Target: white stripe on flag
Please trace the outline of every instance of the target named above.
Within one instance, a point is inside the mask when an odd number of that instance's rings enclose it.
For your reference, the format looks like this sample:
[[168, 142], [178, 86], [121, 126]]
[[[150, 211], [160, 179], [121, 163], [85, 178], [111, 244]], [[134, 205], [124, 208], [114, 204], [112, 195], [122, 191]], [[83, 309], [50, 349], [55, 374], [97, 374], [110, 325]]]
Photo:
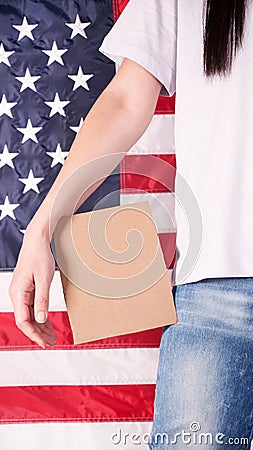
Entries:
[[174, 133], [174, 115], [166, 114], [154, 114], [148, 127], [140, 138], [128, 152], [128, 154], [175, 154]]
[[[59, 271], [55, 271], [54, 277], [51, 285], [50, 292], [49, 311], [66, 311], [66, 306], [63, 294]], [[12, 272], [0, 272], [1, 299], [0, 304], [0, 312], [13, 312], [13, 309], [11, 301], [9, 297], [8, 291], [9, 287], [12, 277]]]
[[120, 194], [120, 204], [123, 205], [144, 201], [149, 201], [154, 221], [156, 225], [158, 233], [174, 232], [176, 231], [175, 222], [175, 197], [173, 193], [164, 192], [166, 193], [147, 193], [125, 194]]
[[[54, 311], [58, 311], [58, 312], [67, 310], [66, 305], [63, 294], [59, 271], [55, 271], [54, 277], [52, 282], [50, 291], [49, 308], [50, 312]], [[11, 280], [12, 276], [12, 272], [0, 272], [1, 299], [0, 304], [0, 313], [5, 312], [13, 312], [12, 304], [9, 297], [8, 290]], [[169, 270], [170, 277], [172, 270]]]
[[[116, 422], [86, 423], [82, 422], [66, 423], [57, 423], [38, 423], [16, 424], [7, 424], [0, 427], [0, 434], [1, 450], [44, 450], [45, 448], [57, 450], [67, 450], [71, 449], [76, 450], [115, 450], [119, 449], [132, 450], [137, 448], [140, 450], [147, 450], [147, 444], [152, 426], [152, 422]], [[135, 432], [139, 437], [133, 436]]]
[[73, 350], [75, 351], [61, 350], [14, 351], [4, 351], [0, 353], [0, 386], [51, 385], [96, 385], [131, 384], [155, 384], [159, 353], [159, 348], [116, 348], [118, 349]]
[[[49, 308], [50, 312], [54, 311], [58, 312], [63, 311], [67, 311], [66, 305], [63, 294], [59, 271], [56, 271], [53, 280], [50, 291]], [[10, 282], [11, 282], [12, 274], [11, 272], [0, 272], [1, 299], [0, 304], [0, 313], [7, 312], [13, 312], [12, 304], [9, 298], [8, 290]], [[171, 276], [172, 269], [168, 270], [170, 278]]]

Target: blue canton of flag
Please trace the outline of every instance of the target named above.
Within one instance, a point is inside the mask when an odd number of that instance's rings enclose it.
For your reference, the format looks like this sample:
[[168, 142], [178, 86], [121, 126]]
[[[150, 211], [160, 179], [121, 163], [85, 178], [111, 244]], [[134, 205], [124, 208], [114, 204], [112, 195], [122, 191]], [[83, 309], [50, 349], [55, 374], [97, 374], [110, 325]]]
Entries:
[[[0, 203], [0, 270], [14, 269], [26, 227], [48, 192], [64, 162], [73, 141], [91, 107], [115, 74], [115, 64], [98, 51], [99, 46], [113, 24], [111, 1], [50, 1], [44, 2], [28, 0], [23, 1], [4, 0], [0, 2]], [[78, 212], [92, 210], [101, 199], [100, 207], [114, 206], [119, 204], [119, 172], [117, 168], [87, 200]]]

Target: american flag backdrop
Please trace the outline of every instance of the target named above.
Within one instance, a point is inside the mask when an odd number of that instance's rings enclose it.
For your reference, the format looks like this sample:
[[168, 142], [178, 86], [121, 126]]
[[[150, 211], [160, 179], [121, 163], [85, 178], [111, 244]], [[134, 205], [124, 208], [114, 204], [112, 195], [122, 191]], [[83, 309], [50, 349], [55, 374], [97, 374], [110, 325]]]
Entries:
[[[56, 270], [50, 293], [49, 318], [59, 338], [54, 348], [42, 349], [23, 335], [15, 325], [8, 289], [17, 257], [27, 225], [44, 198], [63, 164], [73, 141], [89, 110], [114, 75], [117, 68], [113, 62], [98, 51], [103, 39], [126, 5], [128, 0], [46, 0], [0, 0], [0, 276], [0, 450], [88, 449], [93, 450], [122, 448], [129, 449], [136, 448], [135, 432], [141, 436], [138, 448], [147, 448], [143, 435], [151, 430], [161, 328], [102, 340], [82, 345], [74, 345], [61, 287], [59, 272]], [[103, 206], [112, 206], [149, 199], [168, 270], [172, 269], [171, 261], [175, 248], [175, 233], [167, 219], [174, 209], [173, 180], [171, 180], [171, 190], [138, 174], [138, 167], [149, 166], [149, 158], [155, 156], [176, 167], [174, 145], [174, 98], [160, 96], [151, 123], [143, 135], [129, 151], [121, 164], [89, 198], [78, 211], [92, 210], [98, 201], [105, 198]]]

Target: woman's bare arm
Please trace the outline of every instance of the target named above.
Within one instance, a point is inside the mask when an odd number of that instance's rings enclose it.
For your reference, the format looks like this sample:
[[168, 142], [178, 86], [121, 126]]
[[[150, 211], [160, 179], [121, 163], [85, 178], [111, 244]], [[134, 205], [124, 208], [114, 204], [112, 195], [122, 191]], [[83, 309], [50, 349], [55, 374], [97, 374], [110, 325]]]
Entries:
[[[47, 232], [49, 216], [53, 202], [58, 191], [67, 178], [80, 167], [103, 156], [113, 154], [119, 156], [112, 159], [112, 167], [108, 167], [107, 177], [127, 152], [142, 135], [152, 119], [161, 87], [161, 83], [151, 74], [141, 66], [131, 60], [125, 58], [118, 72], [104, 90], [96, 101], [87, 115], [82, 127], [73, 143], [66, 161], [47, 196], [35, 215], [30, 225], [36, 222], [37, 232]], [[102, 183], [103, 179], [83, 194], [78, 204], [79, 205]], [[69, 206], [64, 203], [57, 219], [68, 213]], [[85, 179], [83, 179], [83, 191], [87, 188]], [[100, 176], [98, 164], [96, 174], [98, 180]]]

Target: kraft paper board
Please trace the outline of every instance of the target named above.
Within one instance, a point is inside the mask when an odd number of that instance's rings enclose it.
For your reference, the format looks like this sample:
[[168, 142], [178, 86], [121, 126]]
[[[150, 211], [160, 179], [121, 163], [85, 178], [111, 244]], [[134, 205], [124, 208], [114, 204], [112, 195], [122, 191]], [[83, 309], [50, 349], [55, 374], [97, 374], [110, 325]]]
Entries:
[[136, 332], [177, 323], [177, 317], [168, 272], [166, 268], [159, 240], [148, 201], [140, 202], [73, 215], [69, 217], [63, 217], [58, 223], [54, 233], [54, 241], [66, 305], [75, 345], [108, 337]]

